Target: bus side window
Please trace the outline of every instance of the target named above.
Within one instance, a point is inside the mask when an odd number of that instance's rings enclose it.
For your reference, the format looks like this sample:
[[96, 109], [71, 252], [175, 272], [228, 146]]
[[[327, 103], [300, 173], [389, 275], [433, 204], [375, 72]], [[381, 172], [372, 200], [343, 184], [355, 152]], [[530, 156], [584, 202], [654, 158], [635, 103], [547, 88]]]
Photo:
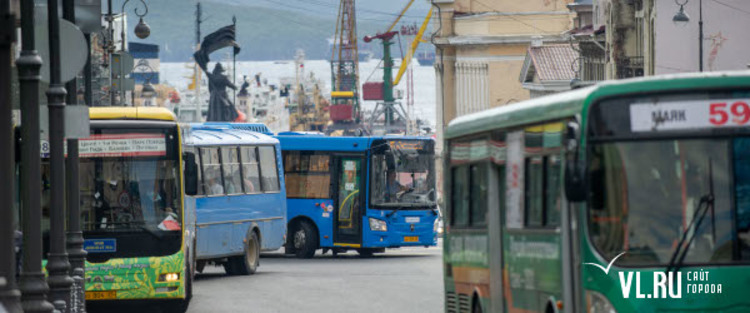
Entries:
[[221, 168], [218, 148], [214, 147], [201, 148], [201, 157], [204, 185], [206, 195], [220, 195], [224, 194], [224, 190], [221, 173]]
[[545, 157], [545, 198], [545, 226], [559, 226], [561, 213], [561, 191], [562, 167], [561, 156], [553, 154]]
[[279, 184], [278, 171], [276, 159], [275, 147], [271, 146], [260, 146], [258, 150], [259, 150], [260, 161], [261, 167], [262, 187], [265, 192], [275, 192], [279, 191]]
[[452, 176], [451, 209], [451, 225], [460, 227], [468, 225], [469, 219], [469, 173], [467, 165], [461, 165], [453, 168], [451, 178]]
[[537, 227], [543, 226], [543, 204], [544, 197], [543, 192], [544, 166], [543, 158], [538, 156], [534, 157], [526, 158], [525, 163], [525, 171], [526, 175], [525, 180], [524, 200], [525, 210], [526, 226]]
[[259, 166], [256, 147], [252, 146], [244, 146], [240, 148], [241, 150], [241, 155], [244, 189], [246, 193], [254, 193], [261, 192]]
[[198, 167], [196, 175], [197, 175], [197, 182], [198, 184], [196, 196], [205, 195], [204, 188], [204, 184], [202, 179], [203, 177], [202, 172], [201, 161], [200, 148], [194, 147], [186, 147], [184, 152], [189, 152], [194, 153], [195, 157], [195, 163], [196, 161]]
[[331, 177], [330, 170], [330, 155], [326, 154], [303, 154], [297, 151], [288, 151], [283, 153], [285, 172], [285, 179], [287, 198], [314, 199], [326, 199], [330, 197], [330, 181]]
[[488, 186], [488, 175], [485, 163], [481, 163], [477, 164], [472, 164], [470, 168], [470, 180], [469, 178], [470, 186], [470, 222], [471, 226], [482, 226], [486, 224], [487, 202], [488, 192], [487, 194]]
[[239, 160], [236, 146], [229, 147], [221, 147], [222, 167], [224, 178], [224, 187], [227, 194], [237, 194], [242, 193], [242, 189], [240, 171]]

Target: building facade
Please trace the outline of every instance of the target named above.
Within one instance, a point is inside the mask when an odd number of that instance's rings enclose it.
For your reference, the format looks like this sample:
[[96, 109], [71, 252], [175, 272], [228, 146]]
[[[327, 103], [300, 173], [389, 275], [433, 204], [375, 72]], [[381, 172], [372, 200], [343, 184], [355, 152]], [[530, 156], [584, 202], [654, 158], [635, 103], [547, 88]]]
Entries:
[[528, 1], [506, 0], [431, 0], [434, 8], [433, 19], [434, 34], [432, 40], [436, 47], [437, 131], [438, 153], [442, 152], [442, 131], [449, 122], [459, 116], [528, 99], [529, 93], [517, 77], [523, 68], [528, 48], [533, 40], [539, 40], [545, 43], [566, 43], [565, 32], [572, 28], [573, 15], [566, 6], [574, 0], [536, 0]]

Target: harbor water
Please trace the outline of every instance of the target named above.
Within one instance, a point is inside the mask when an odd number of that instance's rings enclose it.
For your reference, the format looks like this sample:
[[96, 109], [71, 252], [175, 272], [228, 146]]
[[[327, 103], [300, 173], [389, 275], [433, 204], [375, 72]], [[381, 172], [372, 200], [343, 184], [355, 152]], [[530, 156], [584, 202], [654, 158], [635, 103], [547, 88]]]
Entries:
[[[418, 118], [426, 121], [429, 127], [434, 127], [436, 118], [436, 82], [434, 68], [430, 66], [420, 66], [415, 59], [412, 63], [414, 82], [414, 115]], [[278, 84], [282, 78], [293, 78], [295, 74], [295, 63], [291, 60], [288, 61], [237, 61], [237, 80], [240, 81], [245, 74], [252, 80], [255, 74], [260, 73], [263, 80], [267, 79], [269, 84]], [[163, 83], [173, 86], [182, 93], [186, 90], [189, 83], [188, 77], [192, 74], [192, 63], [161, 63], [160, 75]], [[331, 68], [328, 60], [307, 60], [305, 64], [305, 75], [312, 73], [327, 85], [321, 86], [328, 94], [330, 90], [331, 76]], [[373, 81], [382, 81], [382, 69], [378, 68], [380, 63], [376, 58], [367, 62], [360, 62], [360, 82]], [[404, 98], [401, 103], [406, 105], [406, 74], [396, 88], [403, 90]], [[364, 110], [373, 110], [376, 102], [371, 101], [362, 102]], [[213, 64], [210, 64], [209, 69], [213, 69]], [[227, 73], [231, 76], [231, 71]]]

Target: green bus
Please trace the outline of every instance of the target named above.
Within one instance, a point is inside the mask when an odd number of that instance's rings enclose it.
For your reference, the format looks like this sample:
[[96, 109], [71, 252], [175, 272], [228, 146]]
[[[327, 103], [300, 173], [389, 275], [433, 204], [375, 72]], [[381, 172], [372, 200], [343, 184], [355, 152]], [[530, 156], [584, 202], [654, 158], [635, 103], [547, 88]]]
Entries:
[[704, 312], [750, 312], [750, 297], [743, 296], [750, 285], [750, 80], [750, 72], [666, 76], [607, 82], [581, 89], [513, 104], [458, 118], [445, 129], [445, 189], [446, 217], [444, 255], [445, 311], [450, 312]]
[[[197, 182], [195, 156], [188, 152], [183, 154], [180, 127], [174, 114], [167, 109], [148, 107], [98, 107], [89, 109], [90, 123], [90, 137], [79, 139], [81, 222], [84, 239], [83, 247], [87, 252], [85, 267], [85, 298], [88, 311], [105, 311], [111, 306], [159, 304], [164, 312], [186, 312], [192, 295], [192, 281], [195, 271], [195, 197]], [[48, 250], [50, 216], [49, 143], [41, 140], [42, 176], [41, 204], [43, 213], [44, 251]]]

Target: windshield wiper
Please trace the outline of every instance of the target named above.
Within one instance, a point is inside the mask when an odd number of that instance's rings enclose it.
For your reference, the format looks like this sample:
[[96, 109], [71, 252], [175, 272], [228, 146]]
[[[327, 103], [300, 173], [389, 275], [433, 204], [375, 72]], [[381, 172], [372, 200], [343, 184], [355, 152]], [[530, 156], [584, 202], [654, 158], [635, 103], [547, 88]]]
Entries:
[[398, 211], [405, 208], [407, 206], [400, 205], [392, 209], [394, 210], [386, 214], [386, 217], [390, 218], [393, 215]]
[[[712, 237], [715, 243], [715, 231], [714, 208], [714, 191], [712, 169], [712, 163], [709, 158], [709, 193], [701, 197], [696, 210], [694, 213], [690, 223], [683, 231], [681, 238], [677, 245], [675, 250], [670, 258], [670, 262], [666, 270], [667, 273], [673, 270], [677, 272], [682, 265], [689, 249], [700, 228], [702, 222], [708, 212], [711, 211]], [[693, 229], [692, 233], [689, 232]]]

